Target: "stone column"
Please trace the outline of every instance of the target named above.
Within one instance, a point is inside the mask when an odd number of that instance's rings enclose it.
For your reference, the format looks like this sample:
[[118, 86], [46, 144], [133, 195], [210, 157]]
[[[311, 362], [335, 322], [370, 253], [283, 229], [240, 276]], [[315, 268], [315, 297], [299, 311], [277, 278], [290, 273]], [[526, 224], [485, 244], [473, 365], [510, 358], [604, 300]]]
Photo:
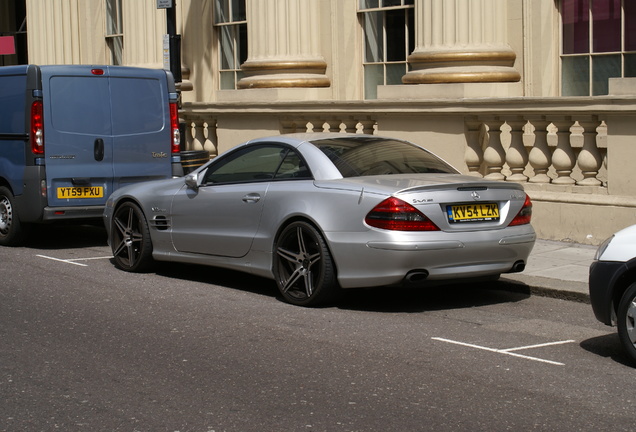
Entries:
[[519, 82], [521, 77], [519, 73], [513, 66], [517, 56], [507, 43], [507, 0], [415, 0], [416, 48], [407, 60], [413, 69], [402, 78], [404, 84]]
[[248, 44], [248, 58], [241, 68], [246, 76], [238, 82], [238, 88], [263, 88], [330, 87], [330, 80], [325, 74], [327, 65], [320, 53], [319, 2], [312, 0], [247, 0]]

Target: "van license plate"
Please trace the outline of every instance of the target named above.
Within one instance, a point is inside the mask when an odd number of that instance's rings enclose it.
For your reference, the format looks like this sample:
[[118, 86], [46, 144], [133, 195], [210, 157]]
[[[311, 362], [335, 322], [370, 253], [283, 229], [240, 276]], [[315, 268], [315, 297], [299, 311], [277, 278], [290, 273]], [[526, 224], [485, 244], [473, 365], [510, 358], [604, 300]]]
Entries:
[[478, 204], [471, 204], [447, 206], [447, 212], [448, 218], [450, 223], [467, 222], [474, 222], [495, 221], [499, 221], [499, 211], [497, 203], [480, 203]]
[[84, 186], [80, 187], [57, 187], [57, 198], [60, 199], [83, 198], [103, 198], [103, 187], [99, 186]]

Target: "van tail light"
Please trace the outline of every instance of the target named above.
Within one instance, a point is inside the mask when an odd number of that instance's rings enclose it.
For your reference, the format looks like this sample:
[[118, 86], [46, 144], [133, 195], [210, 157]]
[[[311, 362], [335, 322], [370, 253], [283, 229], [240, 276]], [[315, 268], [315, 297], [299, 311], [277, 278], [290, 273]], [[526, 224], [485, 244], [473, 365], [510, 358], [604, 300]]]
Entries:
[[529, 224], [531, 220], [532, 210], [532, 203], [530, 197], [526, 194], [525, 201], [522, 208], [508, 226], [515, 226], [520, 225]]
[[427, 217], [411, 205], [395, 197], [391, 197], [384, 200], [370, 211], [365, 218], [365, 222], [372, 227], [389, 230], [404, 231], [439, 231], [440, 229]]
[[178, 110], [177, 103], [169, 103], [170, 111], [171, 135], [171, 153], [180, 153], [180, 143], [181, 139], [180, 135], [178, 115]]
[[31, 108], [31, 123], [30, 127], [31, 137], [31, 148], [33, 153], [39, 155], [44, 154], [44, 133], [43, 110], [43, 105], [42, 101], [33, 101]]

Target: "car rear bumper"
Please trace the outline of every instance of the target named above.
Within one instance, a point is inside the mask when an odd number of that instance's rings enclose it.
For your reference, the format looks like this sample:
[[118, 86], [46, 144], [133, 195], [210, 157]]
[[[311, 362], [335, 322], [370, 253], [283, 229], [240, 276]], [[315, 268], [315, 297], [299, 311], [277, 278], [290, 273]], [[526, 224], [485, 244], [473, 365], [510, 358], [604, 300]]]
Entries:
[[420, 240], [408, 241], [392, 241], [388, 239], [380, 239], [368, 240], [368, 233], [360, 236], [352, 235], [327, 235], [331, 250], [337, 264], [338, 279], [342, 288], [349, 288], [396, 285], [413, 285], [414, 280], [420, 286], [498, 276], [503, 273], [518, 271], [523, 268], [534, 245], [535, 235], [532, 228], [511, 230], [510, 235], [472, 234], [476, 239], [468, 242], [465, 235], [447, 236], [443, 234], [437, 239], [420, 236]]

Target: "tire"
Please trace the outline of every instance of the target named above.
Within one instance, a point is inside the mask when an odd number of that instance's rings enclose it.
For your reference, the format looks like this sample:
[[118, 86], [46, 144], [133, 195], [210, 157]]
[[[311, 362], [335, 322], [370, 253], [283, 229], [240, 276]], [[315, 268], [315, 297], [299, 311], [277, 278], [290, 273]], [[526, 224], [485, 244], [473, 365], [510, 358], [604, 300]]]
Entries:
[[617, 323], [619, 338], [625, 350], [632, 362], [636, 363], [636, 282], [629, 286], [623, 295], [620, 301], [617, 313]]
[[278, 288], [285, 301], [298, 306], [317, 306], [333, 301], [340, 292], [336, 277], [335, 267], [326, 243], [318, 230], [308, 223], [301, 221], [296, 221], [284, 228], [278, 237], [274, 246], [273, 271]]
[[152, 252], [152, 246], [148, 224], [142, 211], [136, 204], [129, 202], [125, 202], [116, 209], [113, 214], [113, 218], [109, 241], [113, 254], [115, 265], [122, 270], [130, 272], [141, 272], [146, 271], [153, 265]]
[[0, 187], [0, 245], [7, 246], [16, 246], [22, 243], [25, 237], [25, 231], [23, 225], [18, 217], [14, 202], [14, 198], [11, 192], [8, 188], [3, 186], [4, 187]]

